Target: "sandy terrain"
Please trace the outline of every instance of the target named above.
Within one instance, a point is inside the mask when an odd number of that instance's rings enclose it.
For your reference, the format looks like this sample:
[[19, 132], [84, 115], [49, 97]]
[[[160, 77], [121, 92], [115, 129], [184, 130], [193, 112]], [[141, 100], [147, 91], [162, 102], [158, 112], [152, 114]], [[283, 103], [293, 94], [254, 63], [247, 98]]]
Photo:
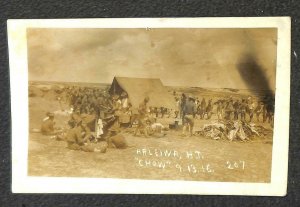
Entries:
[[[28, 174], [31, 176], [60, 176], [116, 178], [182, 180], [228, 181], [239, 182], [270, 182], [272, 150], [272, 133], [265, 137], [258, 137], [249, 142], [230, 142], [226, 140], [214, 140], [207, 138], [198, 136], [188, 137], [181, 137], [179, 131], [169, 131], [166, 137], [162, 138], [153, 138], [135, 137], [129, 132], [123, 132], [128, 142], [130, 147], [122, 150], [114, 149], [108, 149], [106, 153], [94, 153], [78, 151], [73, 151], [66, 148], [66, 143], [62, 141], [57, 141], [49, 138], [38, 133], [30, 133], [29, 139]], [[38, 128], [47, 111], [58, 111], [60, 107], [57, 101], [43, 97], [31, 97], [29, 100], [30, 122], [30, 128]], [[67, 121], [68, 116], [61, 114], [57, 114], [55, 118], [57, 126], [65, 126]], [[196, 125], [201, 126], [205, 123], [211, 122], [213, 120], [197, 120]], [[171, 119], [158, 120], [163, 123], [171, 122]], [[266, 123], [264, 126], [268, 127]]]

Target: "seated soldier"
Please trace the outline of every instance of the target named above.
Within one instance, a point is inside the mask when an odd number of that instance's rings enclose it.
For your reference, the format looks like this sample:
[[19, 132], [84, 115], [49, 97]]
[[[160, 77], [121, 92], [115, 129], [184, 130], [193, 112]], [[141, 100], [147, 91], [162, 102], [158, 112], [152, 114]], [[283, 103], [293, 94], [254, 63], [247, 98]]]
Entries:
[[116, 134], [116, 135], [109, 137], [107, 141], [108, 143], [108, 147], [111, 148], [124, 149], [128, 147], [128, 146], [127, 142], [125, 138], [122, 134]]
[[55, 135], [56, 133], [54, 128], [55, 124], [54, 119], [54, 114], [49, 112], [45, 115], [47, 115], [46, 119], [45, 117], [41, 125], [41, 133], [44, 135]]
[[87, 125], [87, 123], [83, 120], [82, 120], [78, 122], [77, 126], [69, 130], [66, 135], [67, 146], [69, 149], [76, 150], [90, 151], [91, 150], [86, 150], [85, 143], [89, 143], [89, 140], [91, 136], [91, 132]]
[[81, 120], [80, 115], [80, 109], [76, 109], [76, 111], [71, 114], [70, 119], [68, 122], [68, 123], [70, 127], [71, 128], [75, 128], [73, 127], [77, 126], [78, 122]]

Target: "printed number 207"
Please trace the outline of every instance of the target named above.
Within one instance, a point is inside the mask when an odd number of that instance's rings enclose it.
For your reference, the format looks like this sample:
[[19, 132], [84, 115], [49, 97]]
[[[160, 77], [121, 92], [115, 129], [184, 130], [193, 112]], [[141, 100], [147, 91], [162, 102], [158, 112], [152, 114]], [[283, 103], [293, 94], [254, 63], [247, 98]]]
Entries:
[[245, 161], [236, 161], [232, 162], [228, 161], [226, 163], [227, 168], [230, 169], [237, 169], [239, 168], [243, 170], [245, 169]]

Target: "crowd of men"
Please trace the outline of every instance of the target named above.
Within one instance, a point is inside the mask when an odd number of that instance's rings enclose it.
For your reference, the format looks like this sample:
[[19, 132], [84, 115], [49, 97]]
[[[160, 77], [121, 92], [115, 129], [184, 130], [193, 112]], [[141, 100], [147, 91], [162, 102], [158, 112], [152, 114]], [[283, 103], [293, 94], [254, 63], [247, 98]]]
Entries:
[[[273, 123], [274, 111], [274, 101], [271, 97], [266, 97], [262, 100], [258, 101], [249, 96], [247, 99], [230, 97], [226, 99], [219, 99], [215, 100], [202, 98], [201, 101], [198, 97], [188, 96], [183, 93], [180, 97], [175, 97], [177, 108], [174, 110], [163, 107], [152, 107], [148, 105], [149, 101], [149, 97], [141, 97], [141, 102], [136, 109], [132, 108], [127, 93], [123, 92], [119, 95], [110, 95], [107, 91], [94, 88], [72, 87], [66, 87], [65, 92], [64, 100], [72, 109], [69, 122], [69, 129], [64, 135], [63, 139], [67, 141], [68, 147], [73, 150], [84, 149], [86, 143], [90, 141], [92, 136], [90, 127], [86, 117], [92, 114], [94, 122], [94, 128], [97, 133], [93, 135], [95, 139], [102, 137], [106, 137], [106, 141], [115, 134], [113, 133], [119, 130], [123, 122], [127, 128], [135, 125], [134, 135], [142, 134], [147, 137], [155, 134], [164, 135], [166, 128], [161, 124], [156, 122], [158, 118], [168, 117], [166, 118], [182, 119], [183, 131], [184, 136], [187, 130], [191, 136], [193, 133], [194, 119], [211, 119], [214, 114], [218, 120], [238, 120], [246, 122], [252, 122], [255, 114], [257, 122], [266, 122]], [[47, 113], [47, 117], [43, 121], [41, 128], [41, 132], [46, 135], [57, 135], [59, 132], [55, 130], [54, 113]], [[59, 101], [61, 104], [61, 97]]]
[[176, 116], [182, 117], [185, 113], [185, 107], [186, 103], [191, 102], [194, 106], [194, 110], [193, 115], [194, 119], [197, 115], [201, 119], [210, 119], [214, 113], [217, 114], [218, 121], [223, 119], [228, 120], [239, 120], [252, 122], [254, 115], [256, 115], [256, 121], [266, 122], [267, 120], [269, 123], [272, 121], [274, 113], [274, 101], [271, 97], [266, 97], [262, 100], [254, 100], [251, 96], [246, 99], [240, 98], [233, 99], [231, 96], [227, 99], [218, 99], [213, 103], [211, 98], [207, 100], [203, 97], [201, 101], [199, 99], [192, 96], [188, 97], [184, 94], [182, 94], [181, 98], [176, 98], [178, 109], [177, 113], [175, 111]]
[[[111, 95], [105, 90], [101, 90], [93, 88], [72, 87], [68, 87], [63, 90], [65, 95], [61, 94], [58, 99], [59, 103], [64, 102], [71, 107], [70, 118], [68, 122], [69, 127], [63, 136], [55, 128], [54, 113], [47, 113], [46, 116], [41, 125], [41, 132], [45, 135], [54, 135], [66, 141], [69, 149], [78, 150], [90, 151], [86, 143], [88, 143], [92, 140], [97, 140], [103, 138], [110, 144], [119, 145], [124, 142], [119, 137], [117, 141], [114, 140], [114, 136], [120, 129], [122, 124], [127, 127], [131, 127], [135, 125], [134, 135], [137, 136], [141, 133], [147, 137], [158, 133], [156, 129], [160, 128], [160, 134], [165, 126], [155, 123], [155, 119], [149, 119], [149, 97], [145, 97], [137, 108], [133, 109], [126, 92], [123, 92], [119, 95]], [[90, 122], [88, 117], [92, 117], [92, 127]], [[95, 133], [91, 134], [91, 127]]]
[[274, 114], [274, 101], [271, 96], [266, 96], [261, 100], [254, 100], [253, 97], [249, 97], [246, 99], [242, 98], [238, 98], [234, 99], [231, 96], [227, 99], [218, 99], [213, 103], [212, 99], [208, 99], [208, 101], [204, 98], [200, 101], [199, 99], [192, 96], [187, 97], [185, 94], [182, 94], [180, 98], [176, 98], [177, 107], [177, 111], [175, 113], [175, 117], [183, 118], [181, 119], [185, 127], [189, 127], [189, 132], [192, 133], [195, 118], [204, 119], [211, 119], [213, 114], [216, 114], [218, 121], [225, 120], [238, 120], [246, 122], [252, 122], [255, 114], [256, 116], [256, 121], [265, 123], [266, 122], [273, 124]]

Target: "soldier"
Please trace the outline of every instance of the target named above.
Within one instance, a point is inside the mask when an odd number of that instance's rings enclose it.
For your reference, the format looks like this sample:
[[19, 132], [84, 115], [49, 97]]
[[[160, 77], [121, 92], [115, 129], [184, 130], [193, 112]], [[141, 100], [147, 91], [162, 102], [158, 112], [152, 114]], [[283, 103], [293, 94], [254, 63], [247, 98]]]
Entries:
[[128, 101], [128, 96], [126, 92], [122, 92], [121, 95], [121, 103], [122, 109], [124, 112], [128, 109], [129, 99]]
[[138, 116], [138, 124], [135, 130], [134, 135], [135, 136], [136, 136], [138, 131], [143, 131], [146, 137], [148, 137], [148, 135], [146, 129], [147, 112], [147, 105], [149, 101], [149, 97], [146, 97], [143, 102], [139, 105], [138, 112], [139, 113]]
[[264, 107], [264, 103], [261, 101], [257, 106], [254, 111], [255, 111], [256, 116], [257, 118], [257, 122], [259, 122], [259, 117], [261, 113], [262, 115]]
[[74, 128], [76, 125], [77, 127], [77, 125], [81, 119], [80, 114], [80, 109], [76, 109], [75, 112], [72, 113], [70, 117], [70, 121], [69, 119], [68, 123], [70, 127], [70, 128]]
[[225, 110], [226, 115], [225, 118], [227, 120], [231, 120], [231, 115], [234, 110], [233, 105], [233, 101], [231, 97], [230, 99], [227, 103]]
[[266, 121], [267, 119], [269, 124], [270, 123], [273, 128], [274, 111], [274, 104], [272, 100], [268, 100], [270, 101], [266, 104]]
[[200, 111], [199, 109], [200, 114], [200, 118], [203, 119], [205, 114], [206, 106], [206, 101], [204, 97], [203, 98], [200, 104]]
[[[185, 113], [184, 110], [186, 103], [187, 100], [185, 99], [187, 99], [185, 94], [183, 93], [181, 97], [180, 104], [181, 104], [180, 107], [181, 107], [180, 114], [180, 118], [182, 118], [183, 119], [185, 114], [183, 113]], [[184, 120], [183, 121], [184, 123]]]
[[223, 118], [223, 114], [222, 111], [223, 113], [222, 107], [223, 109], [223, 105], [220, 99], [217, 103], [217, 111], [218, 121], [221, 121]]
[[196, 110], [194, 101], [192, 97], [190, 95], [189, 99], [186, 104], [184, 110], [185, 114], [184, 119], [184, 125], [182, 133], [182, 136], [186, 136], [185, 133], [185, 132], [188, 127], [189, 135], [191, 136], [193, 135], [194, 119], [194, 114]]
[[239, 100], [236, 100], [233, 105], [234, 111], [234, 120], [238, 120], [238, 115], [240, 111], [240, 104]]
[[207, 106], [205, 110], [205, 114], [207, 115], [207, 119], [210, 119], [212, 115], [213, 106], [212, 105], [212, 99], [210, 99]]
[[181, 108], [180, 104], [181, 106], [180, 99], [177, 97], [175, 99], [176, 103], [175, 118], [177, 119], [179, 115], [180, 117]]
[[45, 115], [47, 115], [46, 119], [45, 117], [41, 125], [41, 133], [44, 135], [55, 135], [56, 133], [54, 128], [55, 124], [54, 119], [54, 114], [49, 112]]
[[247, 107], [246, 100], [244, 99], [242, 99], [242, 102], [240, 107], [241, 121], [245, 121]]
[[76, 127], [73, 128], [68, 131], [66, 135], [67, 146], [69, 149], [76, 150], [91, 151], [84, 147], [85, 143], [89, 143], [90, 141], [91, 134], [90, 130], [87, 125], [87, 124], [84, 120], [80, 120]]
[[120, 127], [119, 118], [122, 113], [122, 103], [118, 95], [115, 95], [111, 98], [113, 99], [112, 102], [112, 108], [113, 106], [112, 110], [114, 113], [115, 119], [114, 126], [112, 127], [117, 128], [119, 128]]
[[252, 97], [249, 97], [248, 100], [248, 104], [247, 109], [248, 107], [248, 112], [250, 120], [251, 123], [253, 118], [255, 105], [253, 99], [252, 101]]

